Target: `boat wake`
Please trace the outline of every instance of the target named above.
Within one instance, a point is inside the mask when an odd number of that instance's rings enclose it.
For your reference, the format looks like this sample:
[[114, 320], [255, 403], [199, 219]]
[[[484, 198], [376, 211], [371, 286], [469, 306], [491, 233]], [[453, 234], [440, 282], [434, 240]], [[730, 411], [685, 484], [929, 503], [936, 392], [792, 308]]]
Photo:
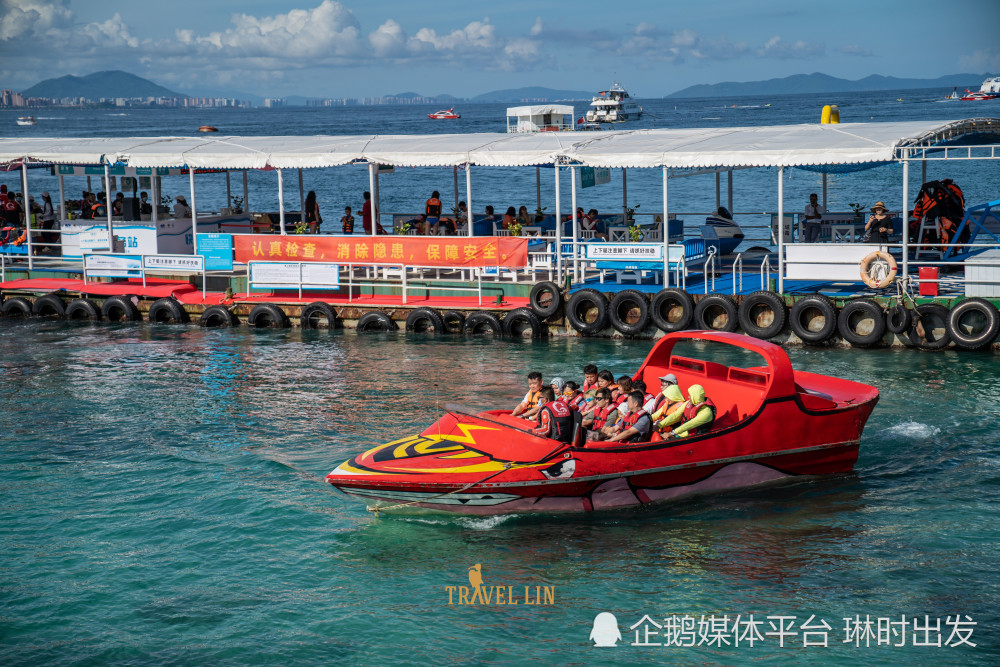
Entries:
[[902, 436], [908, 438], [916, 438], [927, 439], [935, 436], [940, 433], [941, 429], [930, 425], [912, 421], [906, 421], [888, 428], [885, 432], [895, 435]]

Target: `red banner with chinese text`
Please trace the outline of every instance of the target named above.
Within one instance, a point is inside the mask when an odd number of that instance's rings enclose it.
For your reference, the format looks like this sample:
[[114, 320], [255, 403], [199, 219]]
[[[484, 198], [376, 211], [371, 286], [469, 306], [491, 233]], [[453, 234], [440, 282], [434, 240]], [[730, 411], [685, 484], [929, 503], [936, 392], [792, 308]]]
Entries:
[[234, 235], [234, 257], [236, 262], [245, 263], [252, 261], [303, 261], [355, 263], [369, 265], [390, 264], [403, 264], [413, 266], [453, 267], [478, 267], [497, 266], [515, 268], [527, 266], [528, 239], [515, 237], [469, 237], [351, 236], [269, 235]]

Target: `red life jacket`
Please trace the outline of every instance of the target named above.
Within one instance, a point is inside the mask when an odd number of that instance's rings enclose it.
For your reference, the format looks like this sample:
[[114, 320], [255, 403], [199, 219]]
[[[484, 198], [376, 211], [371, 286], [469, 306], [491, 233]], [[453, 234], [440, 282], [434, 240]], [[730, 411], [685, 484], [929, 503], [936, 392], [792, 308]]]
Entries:
[[598, 387], [597, 382], [589, 383], [585, 381], [582, 386], [580, 392], [585, 393], [593, 389], [597, 389]]
[[[647, 414], [644, 410], [640, 409], [630, 413], [622, 418], [621, 432], [623, 432], [634, 426], [642, 416]], [[624, 441], [625, 442], [636, 442], [648, 440], [650, 434], [639, 432]]]
[[654, 398], [652, 394], [647, 392], [644, 396], [643, 405], [644, 405]]
[[[577, 393], [577, 395], [570, 400], [564, 401], [570, 409], [579, 411], [582, 403], [586, 400], [582, 393]], [[562, 398], [565, 399], [565, 396]]]
[[563, 402], [559, 401], [554, 401], [545, 404], [539, 412], [538, 421], [540, 427], [543, 421], [543, 414], [547, 414], [550, 427], [549, 433], [545, 436], [565, 443], [572, 443], [573, 435], [573, 419], [572, 412], [568, 406]]
[[607, 424], [608, 416], [617, 409], [609, 404], [606, 408], [595, 408], [594, 413], [594, 417], [592, 425], [592, 430], [599, 430]]
[[692, 435], [699, 435], [708, 432], [711, 428], [717, 413], [717, 409], [711, 399], [706, 398], [704, 402], [696, 406], [689, 403], [685, 404], [682, 424], [696, 417], [701, 408], [707, 406], [712, 411], [712, 421], [709, 422], [689, 432]]

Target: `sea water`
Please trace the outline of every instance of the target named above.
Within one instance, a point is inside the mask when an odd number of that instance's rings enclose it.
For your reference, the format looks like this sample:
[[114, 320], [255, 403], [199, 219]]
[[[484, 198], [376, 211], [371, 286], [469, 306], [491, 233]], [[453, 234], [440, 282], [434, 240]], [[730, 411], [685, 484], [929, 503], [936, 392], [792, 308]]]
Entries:
[[[514, 406], [531, 370], [578, 381], [588, 361], [619, 374], [635, 370], [650, 349], [650, 341], [567, 339], [503, 341], [398, 333], [359, 335], [352, 331], [208, 330], [195, 326], [87, 324], [0, 320], [0, 468], [2, 557], [0, 561], [0, 663], [5, 665], [398, 664], [781, 664], [803, 661], [834, 664], [998, 664], [998, 549], [1000, 517], [1000, 358], [990, 353], [788, 348], [794, 367], [874, 384], [882, 394], [863, 436], [854, 473], [721, 494], [644, 509], [571, 516], [376, 516], [323, 482], [323, 476], [341, 462], [376, 444], [420, 431], [453, 402], [476, 408]], [[748, 620], [751, 614], [763, 624], [754, 646], [702, 643], [699, 634], [671, 634], [669, 618]], [[589, 640], [594, 618], [604, 611], [615, 615], [623, 639], [600, 649]], [[492, 603], [459, 604], [458, 592], [477, 563]], [[894, 645], [877, 645], [876, 622], [911, 623], [916, 617], [921, 631], [884, 635]], [[873, 635], [845, 642], [845, 618], [870, 618]], [[801, 624], [808, 622], [810, 641], [828, 645], [803, 647]], [[782, 648], [772, 622], [791, 628]], [[973, 628], [962, 646], [953, 629]]]

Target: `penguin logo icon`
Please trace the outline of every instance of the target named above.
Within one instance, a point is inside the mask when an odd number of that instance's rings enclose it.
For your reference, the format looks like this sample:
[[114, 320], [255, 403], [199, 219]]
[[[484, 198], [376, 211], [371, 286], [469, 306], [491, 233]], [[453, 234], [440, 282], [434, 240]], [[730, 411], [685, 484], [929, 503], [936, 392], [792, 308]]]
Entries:
[[601, 612], [594, 618], [592, 630], [589, 637], [597, 647], [615, 647], [617, 642], [622, 640], [617, 620], [614, 614], [607, 612]]

